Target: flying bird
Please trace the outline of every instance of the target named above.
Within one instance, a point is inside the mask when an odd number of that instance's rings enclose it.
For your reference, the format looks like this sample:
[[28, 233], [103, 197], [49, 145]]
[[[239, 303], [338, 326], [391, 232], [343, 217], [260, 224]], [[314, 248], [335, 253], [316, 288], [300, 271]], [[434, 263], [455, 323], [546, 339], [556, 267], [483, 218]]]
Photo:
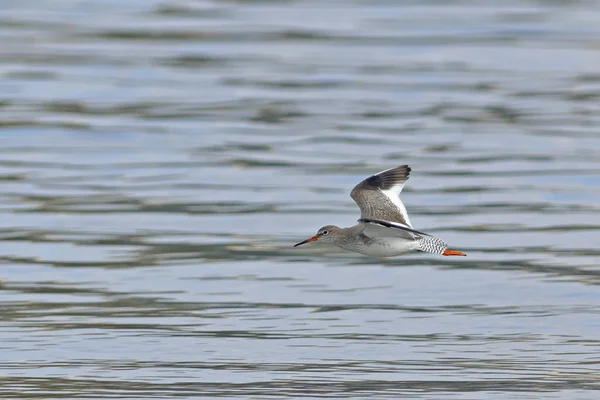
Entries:
[[441, 239], [426, 233], [413, 229], [406, 209], [399, 196], [409, 176], [411, 169], [408, 165], [404, 165], [382, 171], [364, 180], [354, 187], [350, 195], [361, 210], [361, 216], [357, 225], [347, 228], [341, 228], [334, 225], [327, 225], [319, 229], [317, 234], [295, 245], [295, 247], [308, 243], [318, 241], [331, 244], [344, 249], [370, 256], [389, 257], [415, 252], [424, 252], [449, 256], [467, 256], [460, 251], [448, 249], [447, 243]]

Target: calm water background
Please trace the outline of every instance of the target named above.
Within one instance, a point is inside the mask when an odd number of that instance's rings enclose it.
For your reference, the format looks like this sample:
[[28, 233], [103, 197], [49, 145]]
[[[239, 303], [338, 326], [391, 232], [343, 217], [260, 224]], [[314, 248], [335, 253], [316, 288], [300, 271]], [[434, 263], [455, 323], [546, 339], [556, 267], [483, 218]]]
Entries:
[[[597, 399], [600, 379], [600, 23], [600, 1], [360, 1], [336, 2], [286, 1], [3, 1], [0, 10], [0, 293], [0, 398], [257, 398]], [[359, 214], [348, 193], [357, 182], [378, 170], [406, 163], [414, 169], [404, 197], [415, 228], [435, 233], [469, 255], [459, 259], [422, 254], [391, 259], [375, 259], [319, 246], [290, 247], [326, 224], [353, 225]]]

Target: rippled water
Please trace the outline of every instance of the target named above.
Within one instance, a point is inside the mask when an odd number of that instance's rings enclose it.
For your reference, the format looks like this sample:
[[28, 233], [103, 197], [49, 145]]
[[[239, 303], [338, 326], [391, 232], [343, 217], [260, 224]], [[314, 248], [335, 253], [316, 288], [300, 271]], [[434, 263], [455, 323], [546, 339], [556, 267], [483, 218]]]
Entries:
[[[37, 1], [5, 1], [0, 12], [0, 257], [2, 261], [0, 300], [0, 396], [15, 398], [277, 398], [596, 399], [600, 378], [599, 204], [600, 200], [600, 1], [427, 2], [193, 1]], [[415, 228], [435, 233], [469, 255], [459, 259], [422, 254], [388, 259], [370, 258], [322, 246], [290, 247], [326, 224], [353, 225], [359, 214], [348, 193], [357, 182], [378, 170], [406, 163], [414, 169], [404, 195]]]

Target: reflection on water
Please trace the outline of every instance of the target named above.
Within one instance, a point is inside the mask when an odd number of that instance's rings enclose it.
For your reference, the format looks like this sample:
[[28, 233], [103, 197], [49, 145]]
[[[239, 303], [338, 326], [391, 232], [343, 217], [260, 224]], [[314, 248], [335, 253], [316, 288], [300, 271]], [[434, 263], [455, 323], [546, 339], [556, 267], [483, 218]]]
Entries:
[[[2, 264], [0, 299], [0, 394], [13, 398], [269, 398], [416, 398], [595, 399], [600, 374], [597, 333], [600, 322], [598, 247], [600, 180], [598, 2], [513, 2], [491, 5], [469, 2], [441, 4], [378, 2], [323, 5], [300, 0], [292, 2], [133, 1], [129, 2], [8, 2], [0, 12], [1, 111], [0, 128], [0, 257]], [[290, 247], [326, 223], [352, 226], [359, 214], [348, 193], [366, 175], [407, 162], [414, 169], [403, 196], [415, 227], [440, 235], [470, 256], [459, 260], [422, 254], [389, 259], [373, 259], [324, 246]]]

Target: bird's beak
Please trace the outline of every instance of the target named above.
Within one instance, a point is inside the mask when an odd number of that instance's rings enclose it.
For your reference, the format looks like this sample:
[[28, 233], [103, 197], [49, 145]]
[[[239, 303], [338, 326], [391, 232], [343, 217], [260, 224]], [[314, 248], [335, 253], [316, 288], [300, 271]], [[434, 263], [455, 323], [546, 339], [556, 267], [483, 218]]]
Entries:
[[311, 242], [317, 241], [319, 239], [319, 235], [316, 235], [303, 241], [293, 246], [295, 247]]

